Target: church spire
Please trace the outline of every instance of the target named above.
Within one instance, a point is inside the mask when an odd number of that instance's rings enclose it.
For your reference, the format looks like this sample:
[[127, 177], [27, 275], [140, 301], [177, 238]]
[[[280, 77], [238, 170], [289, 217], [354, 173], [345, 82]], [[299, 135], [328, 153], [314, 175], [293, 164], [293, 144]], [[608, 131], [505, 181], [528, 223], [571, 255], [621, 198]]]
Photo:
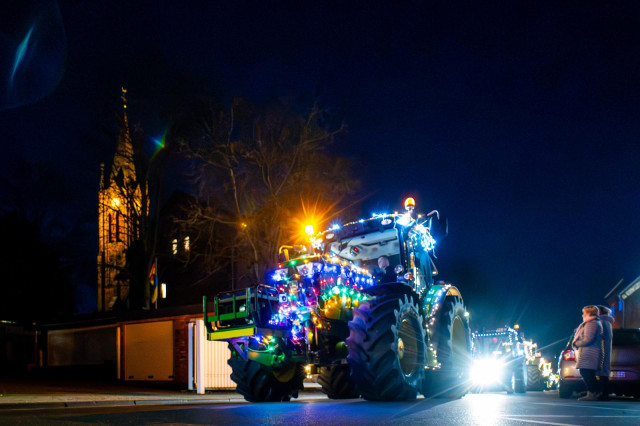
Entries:
[[126, 96], [127, 90], [123, 85], [121, 88], [121, 99], [123, 103], [123, 117], [124, 125], [128, 128], [127, 106], [127, 100]]
[[117, 146], [111, 173], [110, 179], [115, 179], [121, 172], [125, 181], [132, 182], [136, 180], [135, 170], [133, 157], [134, 157], [133, 147], [128, 124], [127, 107], [127, 90], [123, 86], [121, 89], [121, 97], [123, 109], [123, 121], [119, 133]]
[[148, 213], [148, 199], [142, 197], [141, 186], [136, 174], [134, 162], [134, 151], [128, 124], [127, 110], [127, 89], [121, 88], [122, 116], [111, 172], [106, 183], [105, 168], [101, 163], [100, 175], [98, 235], [99, 239], [98, 270], [98, 310], [103, 311], [112, 310], [118, 301], [122, 303], [129, 299], [131, 282], [122, 272], [127, 268], [126, 251], [134, 241], [140, 238], [142, 217]]

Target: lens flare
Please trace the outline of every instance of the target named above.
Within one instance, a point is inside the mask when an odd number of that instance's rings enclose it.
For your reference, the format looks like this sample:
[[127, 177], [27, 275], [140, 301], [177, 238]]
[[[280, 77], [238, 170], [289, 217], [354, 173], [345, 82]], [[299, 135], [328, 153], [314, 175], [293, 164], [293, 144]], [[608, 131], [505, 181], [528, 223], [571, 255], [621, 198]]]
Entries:
[[3, 27], [0, 36], [0, 58], [6, 59], [0, 62], [0, 110], [13, 109], [39, 101], [52, 93], [56, 88], [64, 75], [67, 52], [67, 42], [62, 18], [57, 2], [40, 0], [25, 0], [20, 2], [4, 2], [10, 3], [8, 12], [3, 10], [10, 19], [11, 25]]
[[166, 142], [166, 138], [168, 131], [168, 129], [164, 131], [164, 133], [158, 138], [154, 138], [152, 137], [151, 139], [154, 144], [152, 156], [153, 156], [157, 155], [159, 151], [165, 148]]
[[32, 26], [16, 50], [14, 62], [12, 72], [10, 78], [10, 83], [13, 84], [14, 79], [16, 72], [20, 65], [23, 61], [29, 45], [29, 41], [33, 32], [35, 26]]

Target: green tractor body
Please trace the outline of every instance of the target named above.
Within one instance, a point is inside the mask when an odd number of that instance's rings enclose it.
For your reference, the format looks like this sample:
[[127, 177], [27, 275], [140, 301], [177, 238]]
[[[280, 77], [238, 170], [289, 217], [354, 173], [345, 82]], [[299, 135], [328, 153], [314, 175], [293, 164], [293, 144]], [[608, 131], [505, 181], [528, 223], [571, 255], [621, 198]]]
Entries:
[[[329, 397], [337, 399], [361, 396], [370, 400], [411, 400], [420, 392], [426, 396], [464, 394], [463, 384], [470, 360], [471, 342], [468, 316], [458, 289], [447, 283], [433, 281], [437, 272], [433, 263], [434, 235], [446, 235], [446, 221], [439, 221], [435, 211], [426, 216], [416, 215], [410, 207], [405, 214], [384, 214], [329, 229], [312, 237], [308, 247], [294, 251], [292, 258], [287, 257], [265, 278], [265, 283], [256, 287], [218, 294], [213, 301], [202, 300], [208, 340], [228, 341], [231, 354], [229, 362], [237, 389], [248, 401], [285, 401], [297, 396], [309, 367], [319, 372], [318, 382]], [[393, 272], [377, 270], [380, 257], [388, 259]]]

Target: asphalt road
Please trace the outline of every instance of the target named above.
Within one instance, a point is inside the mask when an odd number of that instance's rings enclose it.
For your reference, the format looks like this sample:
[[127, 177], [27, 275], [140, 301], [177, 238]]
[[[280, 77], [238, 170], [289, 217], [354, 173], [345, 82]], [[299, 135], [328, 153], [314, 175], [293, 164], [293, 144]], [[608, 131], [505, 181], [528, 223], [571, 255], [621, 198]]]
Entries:
[[413, 402], [401, 402], [385, 403], [356, 400], [333, 401], [316, 392], [302, 394], [300, 398], [288, 403], [213, 403], [194, 405], [152, 405], [132, 406], [13, 410], [0, 411], [0, 425], [28, 424], [33, 425], [71, 425], [104, 424], [110, 425], [173, 424], [255, 425], [260, 424], [312, 425], [413, 424], [450, 425], [640, 425], [640, 401], [619, 398], [608, 402], [584, 402], [573, 399], [561, 401], [556, 392], [532, 392], [522, 395], [499, 393], [469, 394], [458, 400], [436, 399], [419, 399]]

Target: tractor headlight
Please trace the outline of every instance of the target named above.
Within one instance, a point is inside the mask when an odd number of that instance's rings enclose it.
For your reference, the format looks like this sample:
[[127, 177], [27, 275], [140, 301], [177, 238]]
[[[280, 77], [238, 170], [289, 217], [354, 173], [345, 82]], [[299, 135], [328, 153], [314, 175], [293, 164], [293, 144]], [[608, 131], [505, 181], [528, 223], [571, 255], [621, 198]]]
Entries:
[[477, 385], [485, 385], [498, 382], [502, 380], [504, 365], [500, 360], [489, 358], [485, 358], [483, 359], [478, 359], [473, 362], [471, 372], [471, 378], [473, 383]]

